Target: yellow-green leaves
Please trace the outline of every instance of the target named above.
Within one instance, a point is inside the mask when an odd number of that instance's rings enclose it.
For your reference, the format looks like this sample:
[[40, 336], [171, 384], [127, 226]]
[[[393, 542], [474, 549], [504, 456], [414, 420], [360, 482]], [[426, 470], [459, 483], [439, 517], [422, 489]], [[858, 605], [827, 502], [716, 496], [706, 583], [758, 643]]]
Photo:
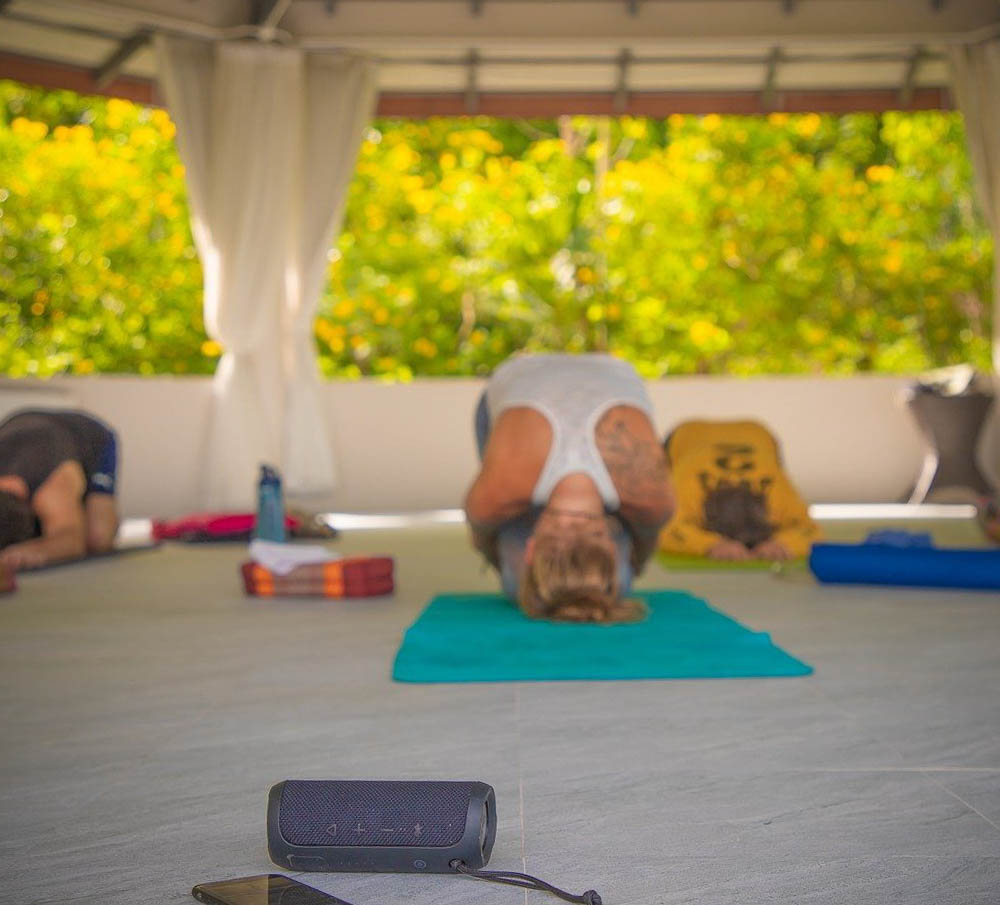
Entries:
[[[773, 114], [767, 117], [693, 116], [520, 122], [482, 118], [375, 122], [363, 142], [315, 327], [321, 369], [329, 376], [407, 380], [414, 376], [485, 374], [515, 350], [607, 350], [631, 359], [649, 378], [672, 373], [905, 372], [966, 360], [988, 366], [992, 246], [973, 201], [961, 119], [953, 112], [842, 116]], [[67, 372], [211, 373], [223, 349], [206, 337], [201, 318], [201, 274], [188, 226], [185, 185], [166, 111], [0, 82], [0, 373], [19, 376]]]

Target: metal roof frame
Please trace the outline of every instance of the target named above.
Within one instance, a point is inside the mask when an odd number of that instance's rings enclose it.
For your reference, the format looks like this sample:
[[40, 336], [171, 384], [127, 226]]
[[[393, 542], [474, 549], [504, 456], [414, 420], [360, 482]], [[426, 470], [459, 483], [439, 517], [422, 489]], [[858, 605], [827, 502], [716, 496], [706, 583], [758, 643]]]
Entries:
[[1000, 32], [1000, 5], [994, 0], [336, 0], [215, 0], [182, 6], [165, 0], [0, 0], [0, 76], [48, 86], [123, 96], [145, 103], [158, 103], [150, 38], [159, 31], [210, 40], [255, 39], [300, 46], [315, 52], [362, 53], [381, 64], [380, 114], [402, 116], [488, 114], [502, 116], [553, 116], [562, 113], [622, 114], [815, 112], [951, 107], [945, 49], [952, 42], [988, 39]]

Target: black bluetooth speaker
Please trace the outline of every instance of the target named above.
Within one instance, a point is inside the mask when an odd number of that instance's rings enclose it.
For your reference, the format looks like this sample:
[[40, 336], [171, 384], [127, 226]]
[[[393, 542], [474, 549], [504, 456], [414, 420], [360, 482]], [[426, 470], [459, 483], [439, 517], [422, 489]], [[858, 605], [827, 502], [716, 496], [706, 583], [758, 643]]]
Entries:
[[297, 871], [411, 872], [453, 873], [455, 860], [475, 870], [487, 865], [496, 835], [495, 793], [491, 786], [480, 782], [412, 781], [339, 781], [286, 780], [270, 788], [267, 823], [269, 856], [278, 866]]

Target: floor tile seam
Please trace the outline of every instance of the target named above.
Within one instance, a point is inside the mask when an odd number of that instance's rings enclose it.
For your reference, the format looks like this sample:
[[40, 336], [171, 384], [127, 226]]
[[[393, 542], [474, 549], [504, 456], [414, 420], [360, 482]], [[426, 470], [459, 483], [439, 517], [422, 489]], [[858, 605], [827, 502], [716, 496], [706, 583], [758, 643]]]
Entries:
[[[824, 692], [822, 688], [815, 685], [808, 685], [809, 692], [837, 710], [844, 716], [858, 729], [863, 729], [860, 718], [857, 713], [847, 708], [838, 701], [828, 692]], [[883, 745], [888, 751], [892, 752], [899, 761], [901, 766], [905, 766], [905, 752], [902, 747], [895, 744], [880, 734], [873, 733], [874, 740]]]
[[796, 773], [803, 774], [826, 773], [911, 773], [924, 774], [947, 773], [971, 775], [976, 774], [1000, 774], [1000, 767], [984, 767], [940, 766], [936, 765], [926, 766], [885, 766], [823, 767], [792, 768], [775, 771], [779, 773]]
[[942, 790], [978, 816], [997, 831], [1000, 832], [1000, 825], [982, 812], [956, 792], [949, 788], [935, 776], [930, 774], [925, 773], [924, 776], [930, 783]]
[[[882, 863], [938, 861], [971, 861], [1000, 862], [1000, 853], [995, 855], [979, 854], [950, 854], [940, 855], [923, 853], [910, 855], [906, 854], [895, 853], [874, 855], [866, 860]], [[856, 855], [844, 855], [839, 857], [819, 858], [804, 858], [800, 856], [791, 856], [774, 859], [770, 859], [768, 863], [784, 865], [795, 865], [810, 866], [841, 863], [854, 864], [862, 859]], [[734, 857], [728, 853], [709, 855], [682, 854], [684, 855], [662, 854], [655, 868], [659, 870], [662, 863], [673, 862], [721, 862], [732, 863]], [[760, 859], [747, 858], [748, 861], [756, 861]]]
[[[824, 767], [778, 768], [767, 772], [755, 771], [735, 771], [725, 768], [697, 771], [697, 775], [713, 778], [727, 777], [733, 780], [771, 782], [787, 777], [860, 777], [864, 776], [885, 778], [892, 777], [915, 776], [929, 780], [932, 775], [949, 775], [953, 777], [1000, 777], [1000, 769], [967, 769], [961, 768], [953, 770], [934, 768], [885, 768], [866, 766], [846, 768]], [[668, 775], [677, 776], [677, 771], [666, 767], [655, 771], [655, 778], [662, 778]], [[607, 771], [589, 776], [591, 780], [604, 779], [611, 775]], [[519, 786], [523, 795], [523, 785], [524, 779], [522, 775], [519, 779]], [[531, 778], [538, 779], [537, 773]]]
[[[524, 816], [524, 798], [522, 760], [522, 746], [520, 692], [520, 687], [516, 682], [513, 686], [513, 704], [515, 731], [516, 767], [518, 786], [519, 812], [520, 846], [521, 852], [522, 872], [527, 873], [526, 856], [526, 838]], [[523, 892], [523, 905], [528, 905], [528, 892], [526, 888]]]

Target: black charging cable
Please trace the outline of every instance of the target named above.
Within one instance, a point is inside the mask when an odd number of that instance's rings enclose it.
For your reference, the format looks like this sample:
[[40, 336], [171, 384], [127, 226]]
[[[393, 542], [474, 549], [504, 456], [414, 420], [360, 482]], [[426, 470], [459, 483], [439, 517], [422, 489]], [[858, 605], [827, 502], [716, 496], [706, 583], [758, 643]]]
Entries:
[[588, 890], [579, 895], [569, 893], [533, 876], [523, 873], [508, 871], [490, 871], [470, 868], [462, 861], [457, 859], [450, 862], [450, 866], [459, 873], [478, 879], [511, 885], [526, 889], [548, 892], [568, 902], [580, 905], [602, 905], [602, 897], [594, 890]]

